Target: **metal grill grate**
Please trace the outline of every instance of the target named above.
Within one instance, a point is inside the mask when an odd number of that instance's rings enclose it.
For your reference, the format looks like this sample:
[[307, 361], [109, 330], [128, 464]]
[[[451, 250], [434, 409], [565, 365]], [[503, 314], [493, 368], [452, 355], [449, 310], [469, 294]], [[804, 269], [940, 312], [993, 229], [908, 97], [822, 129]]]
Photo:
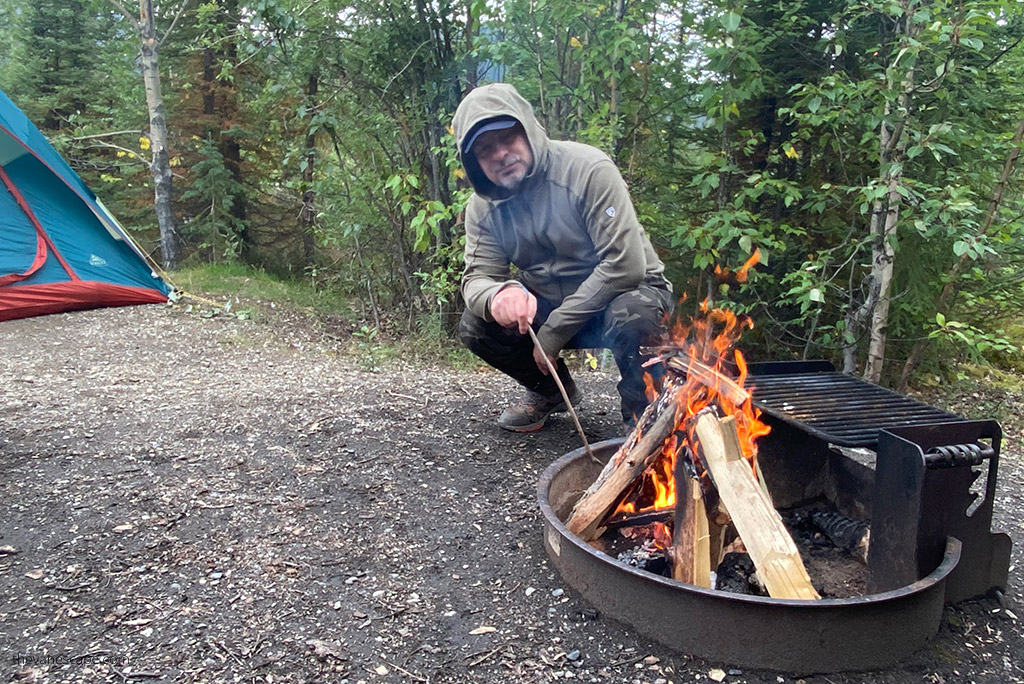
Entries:
[[851, 447], [876, 448], [880, 429], [963, 421], [963, 418], [873, 384], [832, 370], [786, 373], [779, 364], [771, 364], [766, 374], [757, 374], [757, 367], [753, 366], [745, 384], [747, 389], [752, 389], [753, 404], [766, 413], [833, 444]]

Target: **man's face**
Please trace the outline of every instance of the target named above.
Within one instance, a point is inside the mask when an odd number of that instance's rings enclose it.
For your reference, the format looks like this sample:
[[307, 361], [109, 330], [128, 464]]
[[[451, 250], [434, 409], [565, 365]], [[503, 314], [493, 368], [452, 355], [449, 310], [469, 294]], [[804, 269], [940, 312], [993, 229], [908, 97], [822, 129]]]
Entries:
[[497, 186], [510, 190], [516, 190], [524, 178], [532, 169], [534, 158], [522, 125], [518, 124], [510, 128], [486, 132], [480, 135], [474, 143], [471, 150], [487, 178]]

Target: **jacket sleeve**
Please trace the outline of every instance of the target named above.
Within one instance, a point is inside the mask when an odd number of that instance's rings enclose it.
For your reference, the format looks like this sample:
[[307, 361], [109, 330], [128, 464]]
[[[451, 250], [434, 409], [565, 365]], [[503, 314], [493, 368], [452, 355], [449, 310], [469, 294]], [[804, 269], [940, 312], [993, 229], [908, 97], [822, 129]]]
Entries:
[[511, 278], [509, 261], [502, 250], [500, 243], [483, 219], [486, 209], [485, 203], [474, 197], [467, 208], [465, 224], [466, 240], [464, 255], [464, 268], [461, 289], [467, 307], [471, 312], [487, 321], [492, 321], [490, 310], [490, 303], [494, 295], [505, 285], [515, 283]]
[[538, 338], [546, 352], [555, 355], [588, 320], [602, 312], [616, 296], [636, 288], [643, 280], [647, 269], [643, 230], [639, 223], [625, 182], [618, 170], [609, 158], [594, 163], [589, 171], [579, 203], [582, 218], [595, 248], [599, 261], [598, 265], [574, 293], [568, 296], [552, 313], [538, 332]]

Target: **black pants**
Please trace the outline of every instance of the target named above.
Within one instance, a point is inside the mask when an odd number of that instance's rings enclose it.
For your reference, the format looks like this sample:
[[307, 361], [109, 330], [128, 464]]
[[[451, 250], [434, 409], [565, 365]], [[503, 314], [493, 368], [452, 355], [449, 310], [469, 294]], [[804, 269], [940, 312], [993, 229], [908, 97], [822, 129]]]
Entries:
[[[636, 289], [622, 294], [612, 300], [602, 314], [594, 316], [565, 346], [570, 349], [608, 348], [612, 351], [621, 379], [617, 386], [622, 402], [623, 419], [627, 421], [640, 415], [648, 402], [645, 392], [644, 373], [649, 371], [656, 383], [660, 382], [661, 367], [641, 368], [647, 357], [640, 354], [639, 346], [657, 343], [675, 303], [671, 291], [665, 286], [644, 282]], [[492, 366], [513, 378], [527, 389], [549, 398], [559, 394], [553, 378], [540, 372], [534, 361], [532, 338], [528, 335], [521, 335], [516, 328], [505, 328], [494, 322], [488, 322], [467, 310], [463, 314], [459, 328], [460, 337], [467, 348]], [[538, 308], [533, 327], [538, 330], [554, 308], [551, 302], [538, 297]], [[559, 359], [557, 369], [559, 377], [568, 389], [574, 384], [563, 361]]]

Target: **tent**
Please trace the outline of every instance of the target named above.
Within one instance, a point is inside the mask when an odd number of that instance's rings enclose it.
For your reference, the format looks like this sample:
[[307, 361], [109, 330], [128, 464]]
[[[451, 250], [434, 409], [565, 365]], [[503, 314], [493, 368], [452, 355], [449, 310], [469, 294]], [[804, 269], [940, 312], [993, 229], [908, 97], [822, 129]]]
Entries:
[[126, 232], [26, 116], [0, 90], [0, 182], [4, 187], [0, 191], [0, 321], [77, 309], [165, 302], [171, 289], [154, 270]]

